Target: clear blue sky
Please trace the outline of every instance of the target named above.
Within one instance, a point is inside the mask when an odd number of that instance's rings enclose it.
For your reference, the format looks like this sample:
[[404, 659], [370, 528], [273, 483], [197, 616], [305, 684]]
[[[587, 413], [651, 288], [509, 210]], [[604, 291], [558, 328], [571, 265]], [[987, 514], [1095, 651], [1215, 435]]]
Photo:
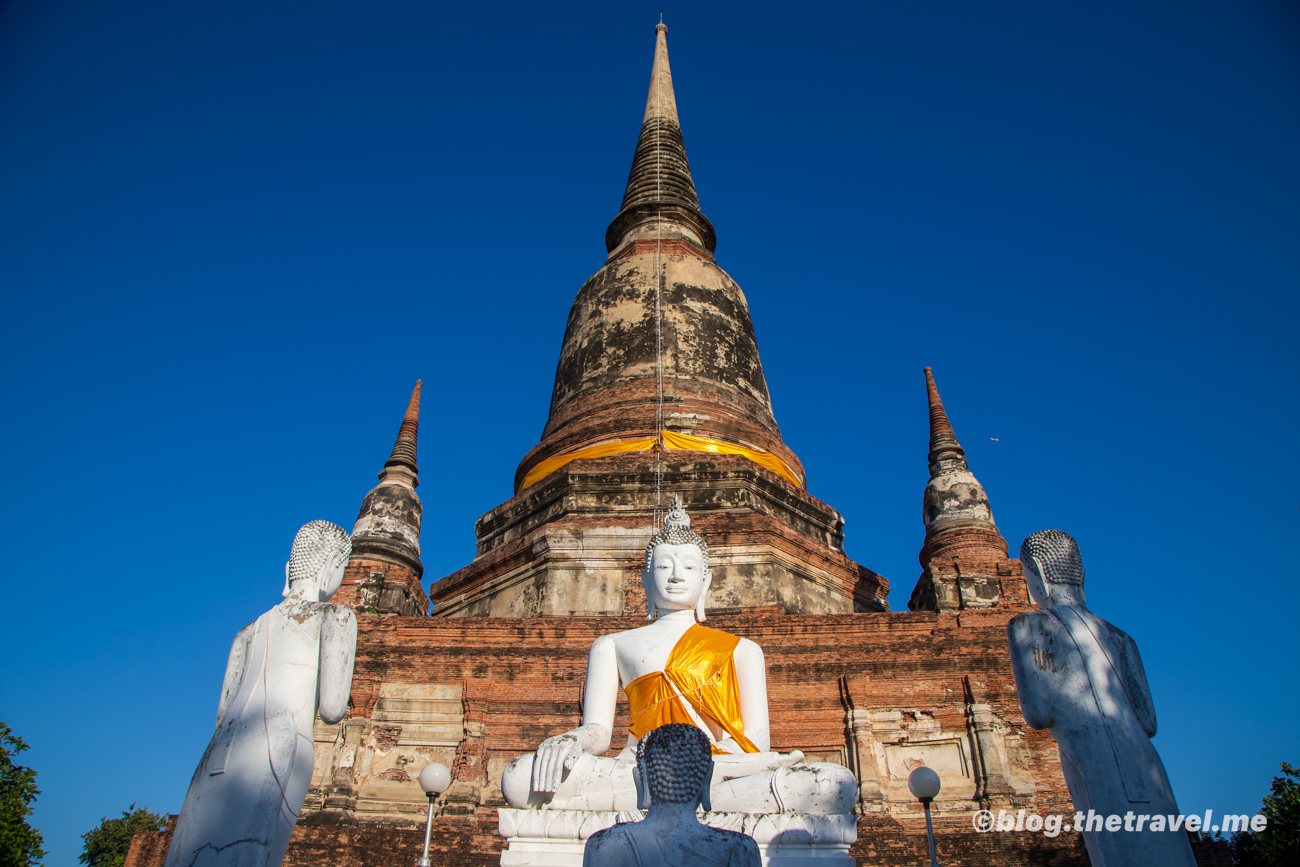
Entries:
[[[302, 522], [323, 517], [348, 526], [391, 445], [413, 380], [426, 382], [421, 448], [427, 577], [446, 575], [473, 557], [473, 519], [510, 496], [515, 463], [540, 437], [567, 310], [578, 287], [604, 261], [603, 234], [621, 199], [644, 104], [659, 4], [201, 3], [8, 0], [0, 5], [0, 284], [4, 299], [4, 522], [14, 533], [6, 565], [0, 716], [28, 741], [43, 791], [35, 814], [55, 866], [74, 865], [82, 833], [134, 801], [174, 813], [210, 733], [227, 649], [236, 630], [277, 601], [290, 538]], [[891, 579], [891, 608], [902, 610], [917, 576], [927, 439], [922, 366], [932, 364], [955, 427], [1013, 549], [1032, 530], [1058, 526], [1081, 541], [1092, 608], [1137, 639], [1162, 721], [1157, 741], [1183, 809], [1253, 812], [1281, 761], [1300, 761], [1295, 623], [1300, 506], [1294, 485], [1300, 213], [1300, 13], [1292, 2], [1126, 1], [1095, 3], [698, 4], [666, 12], [680, 114], [703, 209], [718, 228], [718, 261], [747, 291], [783, 436], [806, 464], [811, 492], [846, 515], [848, 554]]]

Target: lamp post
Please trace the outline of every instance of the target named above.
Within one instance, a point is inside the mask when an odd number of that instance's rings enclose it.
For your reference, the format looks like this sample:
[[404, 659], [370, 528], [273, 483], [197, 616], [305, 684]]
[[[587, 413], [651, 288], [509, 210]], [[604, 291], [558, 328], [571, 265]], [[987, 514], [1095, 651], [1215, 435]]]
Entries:
[[418, 778], [419, 784], [428, 797], [429, 803], [423, 852], [422, 856], [418, 863], [418, 867], [432, 867], [428, 856], [434, 807], [437, 796], [447, 789], [450, 784], [450, 772], [445, 765], [436, 762], [425, 766], [420, 773]]
[[923, 766], [911, 772], [908, 779], [908, 787], [912, 794], [924, 805], [930, 858], [930, 867], [939, 867], [936, 857], [930, 810], [930, 803], [938, 794], [941, 788], [939, 775], [933, 769]]

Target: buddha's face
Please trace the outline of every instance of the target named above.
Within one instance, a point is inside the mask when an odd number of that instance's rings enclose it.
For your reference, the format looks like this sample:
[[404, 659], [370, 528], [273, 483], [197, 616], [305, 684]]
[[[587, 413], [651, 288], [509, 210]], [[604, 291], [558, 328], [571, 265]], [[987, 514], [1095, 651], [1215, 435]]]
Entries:
[[711, 583], [711, 572], [705, 567], [702, 552], [695, 544], [668, 544], [664, 543], [656, 546], [653, 550], [646, 590], [656, 607], [661, 611], [696, 609]]

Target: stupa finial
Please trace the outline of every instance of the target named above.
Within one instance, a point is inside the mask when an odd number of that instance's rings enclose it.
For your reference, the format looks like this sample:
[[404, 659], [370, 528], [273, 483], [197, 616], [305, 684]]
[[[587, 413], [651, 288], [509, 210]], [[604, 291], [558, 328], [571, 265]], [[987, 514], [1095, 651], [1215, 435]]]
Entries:
[[932, 478], [939, 470], [938, 462], [942, 459], [961, 462], [961, 468], [965, 468], [964, 451], [960, 445], [943, 406], [931, 369], [928, 365], [924, 370], [926, 380], [929, 409], [930, 431], [930, 444], [929, 461]]
[[409, 476], [409, 483], [412, 488], [419, 486], [417, 458], [419, 407], [422, 381], [417, 380], [411, 396], [392, 451], [379, 475], [380, 481], [405, 480], [395, 476]]
[[684, 145], [675, 96], [666, 40], [668, 28], [661, 20], [655, 27], [656, 40], [651, 77], [640, 134], [620, 211], [607, 229], [606, 238], [607, 249], [613, 251], [628, 237], [659, 237], [684, 235], [712, 252], [716, 245], [714, 229], [701, 210]]

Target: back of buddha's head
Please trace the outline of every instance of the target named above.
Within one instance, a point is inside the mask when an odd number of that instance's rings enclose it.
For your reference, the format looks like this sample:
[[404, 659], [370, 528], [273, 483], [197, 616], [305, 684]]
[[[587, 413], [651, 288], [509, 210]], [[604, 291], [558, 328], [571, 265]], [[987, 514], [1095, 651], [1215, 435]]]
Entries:
[[1038, 573], [1040, 578], [1050, 585], [1065, 585], [1082, 587], [1085, 578], [1078, 543], [1068, 534], [1060, 530], [1050, 529], [1035, 532], [1026, 538], [1020, 547], [1020, 556], [1025, 569]]
[[319, 580], [323, 569], [332, 561], [338, 558], [346, 559], [351, 552], [351, 539], [343, 528], [329, 521], [317, 520], [305, 524], [297, 533], [294, 539], [286, 569], [286, 582], [283, 595], [288, 595], [292, 587], [300, 581], [315, 582]]
[[638, 759], [646, 776], [645, 783], [653, 802], [674, 803], [694, 803], [700, 798], [706, 781], [712, 774], [712, 754], [709, 738], [698, 728], [689, 724], [673, 723], [655, 729], [647, 733], [638, 743]]

